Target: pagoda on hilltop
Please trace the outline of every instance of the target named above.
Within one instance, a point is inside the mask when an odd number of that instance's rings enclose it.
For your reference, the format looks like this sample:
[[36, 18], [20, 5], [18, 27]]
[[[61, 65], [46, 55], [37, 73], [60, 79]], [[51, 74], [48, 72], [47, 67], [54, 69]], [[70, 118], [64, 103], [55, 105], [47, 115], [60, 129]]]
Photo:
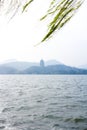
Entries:
[[42, 60], [41, 58], [40, 63], [40, 67], [44, 67], [45, 65], [43, 58]]

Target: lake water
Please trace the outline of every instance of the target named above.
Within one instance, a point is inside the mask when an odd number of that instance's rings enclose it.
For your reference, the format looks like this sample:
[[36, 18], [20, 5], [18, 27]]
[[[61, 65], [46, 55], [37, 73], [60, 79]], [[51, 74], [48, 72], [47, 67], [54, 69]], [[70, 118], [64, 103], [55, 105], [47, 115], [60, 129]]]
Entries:
[[0, 75], [0, 130], [87, 130], [87, 76], [81, 75], [53, 75], [4, 75]]

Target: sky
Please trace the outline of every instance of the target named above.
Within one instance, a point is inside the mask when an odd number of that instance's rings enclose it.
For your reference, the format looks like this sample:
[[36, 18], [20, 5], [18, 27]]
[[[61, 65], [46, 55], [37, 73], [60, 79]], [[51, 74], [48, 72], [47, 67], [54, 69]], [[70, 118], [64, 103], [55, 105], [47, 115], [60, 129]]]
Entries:
[[84, 4], [82, 6], [75, 15], [61, 30], [56, 32], [56, 33], [52, 38], [45, 42], [40, 44], [41, 45], [35, 46], [35, 45], [40, 42], [44, 35], [46, 34], [48, 21], [40, 21], [39, 19], [45, 14], [47, 9], [49, 6], [49, 0], [43, 0], [45, 1], [38, 0], [38, 2], [36, 1], [29, 7], [27, 11], [23, 13], [19, 13], [10, 20], [7, 16], [0, 16], [0, 62], [2, 62], [9, 59], [15, 59], [20, 61], [24, 61], [37, 62], [41, 60], [39, 59], [43, 59], [46, 61], [52, 59], [54, 59], [63, 63], [67, 65], [74, 66], [78, 67], [76, 66], [87, 64], [87, 1], [85, 0]]

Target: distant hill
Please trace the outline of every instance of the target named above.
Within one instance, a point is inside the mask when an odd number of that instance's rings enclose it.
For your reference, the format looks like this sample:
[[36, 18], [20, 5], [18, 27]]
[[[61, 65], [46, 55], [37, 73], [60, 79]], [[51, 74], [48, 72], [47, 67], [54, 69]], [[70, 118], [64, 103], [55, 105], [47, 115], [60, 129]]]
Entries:
[[87, 64], [83, 65], [81, 65], [77, 68], [86, 69], [87, 69]]
[[11, 62], [7, 62], [3, 64], [0, 65], [0, 74], [87, 74], [87, 70], [83, 69], [81, 69], [73, 67], [67, 66], [55, 60], [52, 60], [44, 62], [45, 61], [41, 60], [40, 63], [28, 62], [21, 62], [17, 61]]
[[25, 62], [20, 61], [16, 61], [14, 62], [10, 62], [2, 64], [2, 66], [7, 67], [11, 67], [20, 71], [21, 71], [28, 68], [32, 66], [39, 66], [39, 63]]
[[0, 66], [0, 74], [15, 74], [19, 73], [18, 70], [15, 69], [11, 67]]
[[[2, 64], [1, 65], [5, 67], [10, 67], [16, 69], [20, 71], [24, 70], [32, 66], [38, 66], [41, 64], [39, 62], [35, 63], [37, 62], [28, 62], [20, 61], [12, 60], [8, 60]], [[63, 64], [55, 60], [50, 60], [45, 62], [45, 66], [52, 65]]]
[[81, 69], [76, 68], [64, 65], [51, 65], [49, 66], [43, 66], [45, 67], [37, 66], [33, 66], [23, 71], [22, 73], [27, 74], [87, 74], [87, 70]]

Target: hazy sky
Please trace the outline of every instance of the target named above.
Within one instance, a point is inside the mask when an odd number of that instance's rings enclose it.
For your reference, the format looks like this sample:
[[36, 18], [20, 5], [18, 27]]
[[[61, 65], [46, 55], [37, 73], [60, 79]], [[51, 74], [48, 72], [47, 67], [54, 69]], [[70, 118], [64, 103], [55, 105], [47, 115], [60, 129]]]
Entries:
[[[48, 41], [41, 44], [36, 47], [34, 45], [38, 43], [44, 35], [46, 32], [46, 25], [48, 21], [46, 21], [40, 22], [39, 20], [45, 13], [47, 9], [49, 4], [48, 0], [44, 0], [42, 4], [42, 1], [40, 0], [37, 1], [31, 5], [27, 12], [26, 12], [22, 14], [17, 14], [9, 23], [8, 20], [6, 18], [2, 17], [0, 17], [0, 62], [1, 62], [8, 59], [15, 59], [23, 61], [38, 61], [41, 59], [47, 60], [51, 59], [55, 59], [61, 62], [67, 64], [65, 65], [78, 66], [83, 64], [87, 64], [87, 1], [85, 0], [84, 4], [83, 5], [72, 19], [59, 31], [49, 40]], [[45, 2], [48, 2], [46, 5]]]

